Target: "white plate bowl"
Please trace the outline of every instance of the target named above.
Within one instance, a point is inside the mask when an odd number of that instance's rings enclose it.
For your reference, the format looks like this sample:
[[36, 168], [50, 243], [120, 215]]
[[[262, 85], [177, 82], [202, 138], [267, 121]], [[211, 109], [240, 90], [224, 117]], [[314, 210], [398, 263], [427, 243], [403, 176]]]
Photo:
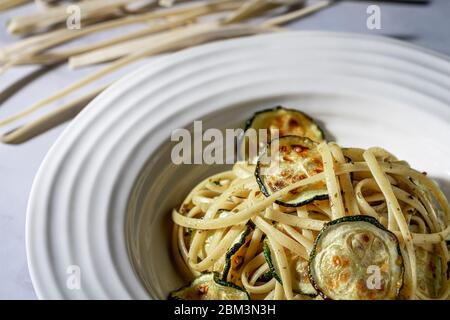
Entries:
[[[240, 128], [244, 121], [256, 111], [279, 104], [299, 108], [320, 121], [332, 138], [344, 145], [364, 147], [383, 146], [419, 170], [426, 171], [439, 182], [446, 195], [450, 195], [450, 61], [445, 57], [393, 40], [349, 34], [314, 32], [292, 32], [219, 42], [188, 50], [159, 59], [115, 84], [99, 96], [73, 121], [51, 149], [36, 177], [30, 198], [27, 219], [27, 250], [30, 273], [38, 297], [48, 299], [165, 299], [169, 291], [182, 284], [170, 260], [170, 210], [181, 202], [191, 188], [205, 176], [225, 168], [218, 166], [173, 165], [170, 159], [171, 144], [169, 136], [174, 129], [191, 126], [194, 120], [202, 119], [204, 128]], [[73, 284], [79, 279], [81, 285], [79, 289]]]

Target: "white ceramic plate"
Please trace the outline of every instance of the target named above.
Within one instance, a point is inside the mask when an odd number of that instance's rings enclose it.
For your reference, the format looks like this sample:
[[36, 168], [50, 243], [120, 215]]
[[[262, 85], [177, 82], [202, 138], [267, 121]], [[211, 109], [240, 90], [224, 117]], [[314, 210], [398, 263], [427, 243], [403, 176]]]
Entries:
[[[52, 148], [41, 167], [35, 181], [30, 198], [27, 219], [27, 253], [32, 281], [39, 298], [64, 299], [165, 299], [169, 291], [181, 284], [169, 256], [169, 212], [201, 178], [214, 171], [223, 170], [221, 166], [174, 166], [170, 160], [170, 134], [175, 128], [190, 127], [195, 119], [204, 119], [204, 127], [233, 128], [240, 126], [253, 112], [279, 104], [299, 108], [319, 120], [340, 144], [363, 147], [383, 146], [418, 169], [426, 171], [440, 183], [450, 197], [450, 60], [432, 53], [397, 41], [351, 34], [312, 32], [294, 32], [224, 41], [188, 50], [157, 60], [115, 84], [91, 103], [69, 126]], [[74, 288], [78, 269], [80, 273], [81, 289]]]

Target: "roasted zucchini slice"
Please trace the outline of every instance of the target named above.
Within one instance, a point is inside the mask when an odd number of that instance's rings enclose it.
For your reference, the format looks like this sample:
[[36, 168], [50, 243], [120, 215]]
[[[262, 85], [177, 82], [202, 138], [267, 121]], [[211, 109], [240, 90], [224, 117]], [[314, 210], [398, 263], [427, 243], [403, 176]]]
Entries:
[[272, 254], [272, 249], [270, 245], [270, 243], [267, 238], [263, 241], [263, 252], [267, 265], [268, 263], [269, 270], [269, 274], [274, 278], [281, 284], [282, 284], [281, 276], [277, 266], [276, 263], [274, 265]]
[[244, 289], [232, 283], [227, 282], [220, 279], [220, 274], [216, 272], [209, 273], [206, 273], [201, 275], [195, 279], [188, 285], [170, 293], [169, 299], [184, 300], [249, 300], [249, 296]]
[[274, 130], [278, 130], [278, 137], [293, 135], [303, 136], [317, 142], [321, 142], [325, 140], [325, 136], [323, 131], [320, 127], [311, 117], [300, 111], [277, 106], [277, 107], [260, 111], [254, 114], [251, 118], [246, 121], [245, 128], [246, 135], [244, 137], [241, 147], [241, 154], [244, 159], [247, 159], [249, 147], [248, 130], [253, 128], [258, 137], [259, 130], [267, 129], [267, 141], [261, 146], [258, 140], [258, 147], [264, 147], [264, 144], [271, 141], [274, 135]]
[[[286, 136], [278, 139], [278, 153], [273, 157], [271, 145], [275, 140], [272, 141], [258, 160], [255, 172], [255, 175], [261, 191], [266, 197], [288, 186], [301, 180], [319, 173], [323, 172], [323, 164], [321, 156], [317, 149], [317, 144], [308, 138], [297, 136]], [[276, 201], [277, 204], [289, 207], [295, 207], [302, 206], [317, 200], [323, 200], [328, 199], [328, 193], [325, 180], [290, 191], [285, 198]], [[274, 159], [269, 161], [268, 159]]]
[[294, 281], [293, 286], [293, 292], [313, 297], [317, 296], [317, 291], [311, 283], [309, 277], [309, 270], [308, 272], [309, 265], [308, 261], [300, 257], [292, 258], [292, 272]]
[[353, 300], [378, 300], [396, 299], [403, 284], [404, 267], [398, 240], [395, 235], [386, 229], [374, 217], [362, 216], [351, 216], [334, 220], [325, 225], [317, 237], [312, 251], [310, 255], [309, 272], [311, 282], [322, 297], [326, 299]]
[[288, 109], [278, 105], [277, 107], [260, 111], [254, 114], [254, 116], [246, 122], [245, 131], [251, 128], [256, 130], [263, 129], [268, 129], [269, 142], [272, 130], [279, 130], [279, 137], [290, 135], [294, 135], [303, 136], [317, 142], [322, 142], [325, 138], [324, 132], [316, 122], [311, 117], [300, 111], [292, 109]]
[[250, 224], [247, 224], [246, 228], [240, 235], [232, 246], [230, 250], [226, 253], [224, 269], [222, 273], [222, 280], [225, 281], [240, 284], [240, 272], [248, 246], [252, 236], [252, 231], [254, 230], [254, 226]]
[[[308, 266], [308, 261], [305, 260], [299, 257], [291, 258], [291, 273], [293, 277], [293, 291], [296, 293], [313, 297], [317, 296], [317, 292], [311, 283], [309, 279]], [[266, 262], [269, 267], [269, 271], [263, 277], [267, 279], [275, 278], [282, 285], [281, 275], [279, 271], [278, 266], [273, 259], [271, 246], [269, 241], [265, 238], [263, 247], [263, 251]]]
[[437, 298], [441, 290], [443, 276], [442, 271], [441, 257], [435, 252], [431, 252], [422, 248], [416, 248], [417, 281], [417, 285], [419, 290], [424, 293], [431, 298]]

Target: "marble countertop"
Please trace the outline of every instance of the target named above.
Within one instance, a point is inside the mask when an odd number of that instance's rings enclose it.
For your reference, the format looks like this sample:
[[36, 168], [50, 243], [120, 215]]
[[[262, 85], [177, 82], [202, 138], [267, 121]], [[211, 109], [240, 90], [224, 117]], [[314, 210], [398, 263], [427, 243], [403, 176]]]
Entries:
[[[66, 125], [62, 125], [22, 145], [14, 146], [0, 144], [0, 299], [36, 299], [28, 271], [25, 248], [25, 226], [27, 201], [33, 179], [46, 153]], [[381, 30], [368, 30], [366, 22], [368, 15], [366, 11], [368, 6], [375, 2], [353, 1], [344, 1], [314, 15], [305, 18], [290, 25], [291, 30], [319, 30], [352, 32], [390, 36], [426, 47], [450, 56], [450, 0], [433, 0], [429, 6], [380, 3], [381, 13]], [[20, 110], [32, 102], [44, 97], [93, 71], [96, 68], [88, 68], [77, 71], [70, 71], [66, 66], [62, 66], [37, 76], [34, 67], [23, 67], [11, 70], [0, 76], [0, 117], [4, 117]], [[26, 77], [36, 79], [12, 96], [7, 96], [7, 89]], [[28, 5], [0, 15], [0, 22], [3, 26], [12, 14], [29, 12], [34, 9]], [[13, 40], [2, 27], [0, 34], [0, 45], [10, 44]], [[149, 61], [148, 60], [133, 65], [120, 72], [125, 73]], [[82, 41], [94, 41], [107, 36], [100, 34]]]

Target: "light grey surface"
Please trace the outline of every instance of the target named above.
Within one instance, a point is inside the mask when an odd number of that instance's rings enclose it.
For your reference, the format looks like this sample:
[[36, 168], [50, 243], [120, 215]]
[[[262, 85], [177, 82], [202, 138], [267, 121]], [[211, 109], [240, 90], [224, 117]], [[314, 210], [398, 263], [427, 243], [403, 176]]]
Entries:
[[[35, 296], [28, 272], [25, 250], [25, 218], [27, 201], [33, 179], [43, 158], [65, 126], [61, 126], [23, 145], [15, 146], [0, 145], [0, 299], [34, 299]], [[366, 23], [367, 15], [366, 10], [370, 2], [344, 2], [290, 25], [293, 30], [319, 30], [342, 31], [393, 36], [418, 44], [445, 54], [450, 55], [450, 0], [434, 0], [430, 6], [423, 6], [388, 4], [381, 4], [381, 14], [382, 30], [367, 30]], [[69, 84], [75, 80], [91, 72], [93, 67], [75, 72], [68, 70], [66, 66], [62, 66], [41, 76], [0, 105], [0, 118], [13, 113]], [[16, 81], [34, 70], [30, 66], [12, 70], [0, 77], [0, 94]], [[0, 14], [0, 22], [3, 26], [13, 13], [31, 11], [31, 6]], [[0, 34], [0, 44], [4, 45], [13, 41], [3, 28]], [[141, 62], [121, 71], [122, 74], [146, 62]], [[86, 40], [91, 41], [105, 37], [104, 33]], [[16, 126], [12, 126], [2, 129], [3, 132]]]

